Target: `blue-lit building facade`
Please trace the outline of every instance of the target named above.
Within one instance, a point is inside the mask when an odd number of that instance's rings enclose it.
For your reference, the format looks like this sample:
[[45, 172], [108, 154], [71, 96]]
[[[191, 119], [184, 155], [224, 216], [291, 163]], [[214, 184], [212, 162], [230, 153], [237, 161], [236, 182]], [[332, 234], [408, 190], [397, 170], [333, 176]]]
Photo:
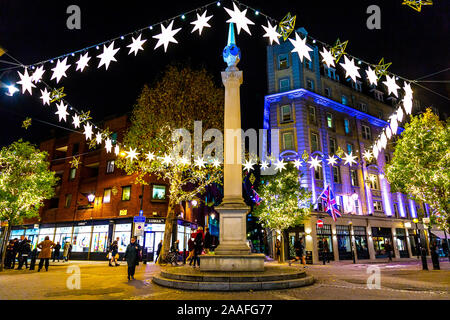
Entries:
[[[311, 156], [322, 160], [320, 167], [310, 169], [310, 165], [304, 162], [300, 169], [302, 186], [311, 191], [313, 203], [328, 183], [332, 187], [342, 216], [335, 221], [326, 213], [322, 211], [322, 203], [316, 203], [310, 219], [302, 225], [288, 230], [285, 236], [288, 240], [284, 247], [286, 258], [293, 256], [293, 242], [300, 237], [304, 237], [308, 260], [313, 263], [321, 261], [323, 245], [328, 247], [330, 260], [352, 260], [352, 252], [357, 260], [387, 258], [384, 246], [388, 240], [392, 245], [395, 258], [412, 258], [417, 255], [417, 244], [416, 227], [412, 220], [421, 212], [428, 216], [430, 208], [407, 198], [404, 194], [392, 193], [384, 174], [385, 163], [391, 160], [394, 145], [388, 144], [387, 149], [380, 152], [378, 158], [368, 161], [362, 156], [365, 151], [371, 149], [374, 141], [387, 123], [386, 119], [395, 111], [396, 97], [387, 95], [384, 85], [370, 86], [365, 78], [364, 69], [360, 64], [361, 81], [356, 82], [346, 79], [341, 67], [329, 68], [322, 64], [318, 46], [311, 46], [311, 61], [305, 60], [301, 62], [297, 53], [292, 53], [293, 45], [289, 42], [280, 41], [280, 45], [267, 46], [268, 93], [265, 98], [264, 109], [264, 128], [274, 135], [274, 129], [278, 129], [278, 149], [272, 144], [271, 155], [289, 160], [301, 159], [305, 150]], [[328, 165], [327, 156], [339, 154], [340, 150], [357, 156], [357, 164], [350, 166], [339, 160], [335, 166]], [[421, 232], [423, 244], [428, 242], [426, 232]], [[323, 228], [317, 227], [316, 221], [323, 220]], [[301, 27], [298, 31], [304, 37], [307, 32]]]

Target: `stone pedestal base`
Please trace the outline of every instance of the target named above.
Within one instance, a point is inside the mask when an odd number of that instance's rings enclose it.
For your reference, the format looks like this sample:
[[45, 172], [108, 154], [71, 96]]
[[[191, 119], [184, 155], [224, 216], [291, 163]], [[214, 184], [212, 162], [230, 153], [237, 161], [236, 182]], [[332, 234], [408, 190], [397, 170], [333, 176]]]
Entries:
[[200, 256], [200, 271], [251, 271], [260, 272], [264, 271], [264, 254], [247, 254], [241, 255], [206, 255]]

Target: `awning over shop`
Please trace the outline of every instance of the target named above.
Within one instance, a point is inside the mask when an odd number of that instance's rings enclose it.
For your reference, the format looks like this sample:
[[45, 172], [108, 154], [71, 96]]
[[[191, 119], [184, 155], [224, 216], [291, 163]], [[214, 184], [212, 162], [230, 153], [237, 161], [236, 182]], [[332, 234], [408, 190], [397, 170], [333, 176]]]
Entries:
[[[444, 232], [445, 231], [436, 230], [432, 230], [431, 233], [437, 237], [441, 239], [446, 239]], [[450, 237], [447, 233], [447, 238], [450, 238]]]

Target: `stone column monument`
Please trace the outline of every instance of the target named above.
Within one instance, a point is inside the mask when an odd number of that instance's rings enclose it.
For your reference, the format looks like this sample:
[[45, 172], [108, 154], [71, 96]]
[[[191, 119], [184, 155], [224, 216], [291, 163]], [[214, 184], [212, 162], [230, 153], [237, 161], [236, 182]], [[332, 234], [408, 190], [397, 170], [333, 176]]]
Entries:
[[221, 73], [223, 83], [225, 87], [224, 128], [224, 196], [222, 204], [215, 209], [220, 213], [220, 232], [219, 245], [215, 251], [215, 255], [205, 255], [201, 256], [200, 270], [205, 271], [264, 271], [264, 254], [251, 254], [246, 238], [246, 218], [249, 208], [244, 202], [242, 195], [241, 130], [240, 89], [243, 79], [243, 72], [238, 69], [237, 65], [241, 57], [240, 49], [236, 45], [233, 22], [229, 24], [228, 43], [223, 52], [223, 58], [228, 67]]

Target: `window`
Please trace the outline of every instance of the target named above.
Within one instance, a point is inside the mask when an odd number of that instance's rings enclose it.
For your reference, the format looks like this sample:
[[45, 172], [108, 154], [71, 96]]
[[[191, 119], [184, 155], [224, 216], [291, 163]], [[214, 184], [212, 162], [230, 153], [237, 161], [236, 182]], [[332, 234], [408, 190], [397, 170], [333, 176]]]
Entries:
[[375, 99], [377, 99], [379, 101], [383, 102], [383, 93], [377, 90], [374, 90], [374, 95]]
[[343, 95], [341, 97], [341, 103], [345, 105], [349, 104], [348, 103], [348, 99], [347, 96]]
[[111, 188], [106, 188], [105, 190], [104, 188], [103, 203], [110, 203], [111, 199]]
[[113, 160], [111, 160], [107, 162], [106, 171], [106, 173], [113, 173], [115, 168], [115, 161]]
[[338, 167], [333, 166], [332, 168], [333, 172], [333, 182], [336, 183], [341, 183], [340, 172], [340, 167], [336, 166]]
[[385, 162], [387, 165], [390, 161], [390, 154], [386, 153], [385, 154]]
[[357, 171], [355, 170], [350, 170], [350, 172], [351, 182], [352, 186], [359, 186], [357, 174]]
[[369, 174], [369, 179], [370, 183], [369, 184], [371, 189], [378, 190], [379, 190], [379, 185], [378, 178], [376, 174]]
[[319, 148], [319, 139], [318, 134], [311, 132], [311, 153], [321, 150]]
[[360, 102], [358, 102], [357, 105], [358, 109], [362, 111], [363, 112], [367, 113], [368, 111], [368, 109], [367, 104]]
[[331, 113], [327, 113], [327, 127], [329, 128], [333, 128], [334, 126], [334, 122], [333, 115]]
[[398, 205], [397, 203], [393, 203], [394, 212], [396, 217], [399, 217]]
[[152, 188], [152, 195], [151, 199], [155, 201], [165, 201], [166, 199], [166, 186], [164, 185], [153, 185]]
[[117, 132], [115, 132], [111, 134], [111, 140], [113, 145], [115, 145], [117, 143], [117, 139], [118, 135]]
[[280, 79], [279, 82], [279, 86], [280, 92], [286, 91], [290, 90], [290, 82], [289, 78], [284, 78], [286, 79]]
[[92, 244], [90, 251], [93, 252], [104, 252], [106, 251], [108, 247], [108, 242], [107, 244], [108, 237], [109, 225], [95, 225], [93, 229]]
[[69, 180], [74, 180], [76, 176], [76, 173], [77, 169], [75, 168], [71, 168], [69, 174]]
[[325, 96], [330, 97], [331, 97], [331, 88], [325, 88], [324, 92], [325, 94]]
[[289, 122], [293, 120], [292, 111], [291, 105], [284, 105], [282, 106], [281, 107], [281, 122]]
[[336, 140], [334, 138], [330, 138], [329, 141], [329, 146], [330, 154], [335, 154], [336, 152]]
[[347, 149], [347, 153], [349, 154], [353, 153], [353, 145], [349, 143], [346, 144]]
[[359, 214], [360, 210], [359, 212], [359, 200], [357, 199], [353, 201], [355, 202], [354, 203], [355, 213]]
[[312, 90], [310, 91], [314, 91], [314, 81], [310, 79], [307, 79], [307, 89]]
[[66, 194], [65, 199], [65, 208], [69, 208], [71, 204], [72, 196], [72, 194]]
[[339, 80], [339, 78], [340, 77], [336, 76], [336, 69], [332, 68], [329, 68], [325, 67], [325, 75], [327, 75], [329, 79], [330, 78], [334, 80]]
[[131, 186], [126, 186], [122, 187], [122, 201], [129, 201], [131, 197]]
[[289, 68], [289, 65], [288, 54], [280, 54], [278, 57], [278, 69], [281, 70]]
[[362, 135], [363, 139], [370, 140], [371, 140], [371, 131], [370, 127], [366, 125], [362, 125]]
[[119, 252], [125, 252], [127, 246], [130, 242], [132, 225], [131, 223], [127, 223], [125, 224], [117, 224], [116, 223], [113, 237], [113, 241], [119, 238], [118, 242]]
[[316, 181], [317, 180], [323, 180], [323, 173], [321, 169], [321, 167], [318, 167], [314, 169], [314, 173]]
[[309, 119], [310, 123], [316, 123], [316, 110], [314, 106], [310, 106], [308, 107], [309, 111]]
[[90, 244], [92, 227], [90, 226], [75, 226], [73, 232], [72, 252], [88, 252]]
[[293, 134], [292, 132], [285, 132], [287, 133], [283, 133], [283, 149], [286, 150], [291, 150], [295, 149], [294, 143], [294, 139]]
[[352, 88], [357, 91], [362, 92], [362, 86], [360, 81], [355, 81], [357, 82], [352, 81], [351, 84]]
[[350, 123], [348, 119], [344, 119], [344, 129], [346, 134], [349, 134], [350, 132]]
[[313, 60], [311, 57], [311, 60], [306, 59], [306, 63], [305, 61], [307, 67], [309, 68], [307, 69], [313, 70]]
[[382, 212], [383, 210], [382, 206], [382, 202], [377, 200], [373, 202], [374, 206], [374, 210], [377, 211]]
[[379, 119], [383, 119], [383, 112], [379, 110], [378, 113], [378, 117]]

